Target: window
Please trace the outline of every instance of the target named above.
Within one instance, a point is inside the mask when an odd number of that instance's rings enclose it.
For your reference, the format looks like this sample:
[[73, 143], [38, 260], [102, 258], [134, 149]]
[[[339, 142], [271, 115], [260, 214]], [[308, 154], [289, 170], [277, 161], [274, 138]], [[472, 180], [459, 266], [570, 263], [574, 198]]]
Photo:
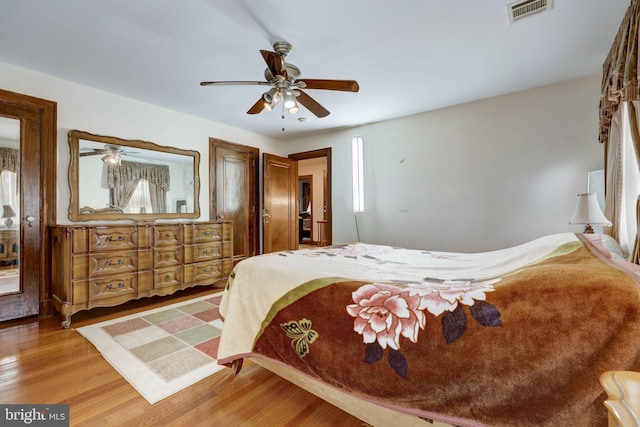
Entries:
[[362, 137], [354, 137], [352, 140], [353, 188], [353, 208], [355, 213], [364, 212], [364, 199], [363, 166], [363, 141]]
[[133, 194], [131, 198], [125, 207], [125, 211], [131, 213], [153, 213], [153, 211], [149, 187], [149, 182], [144, 179], [140, 179]]

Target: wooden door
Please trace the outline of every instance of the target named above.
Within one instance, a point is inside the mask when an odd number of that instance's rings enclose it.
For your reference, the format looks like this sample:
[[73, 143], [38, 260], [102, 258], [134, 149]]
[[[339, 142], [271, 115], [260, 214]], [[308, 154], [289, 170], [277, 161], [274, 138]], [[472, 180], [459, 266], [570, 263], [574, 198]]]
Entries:
[[[3, 236], [9, 233], [15, 234], [14, 240], [3, 238], [2, 251], [7, 254], [2, 263], [4, 267], [8, 265], [17, 269], [19, 282], [15, 288], [0, 295], [0, 321], [14, 319], [38, 314], [47, 315], [53, 314], [50, 284], [46, 272], [50, 263], [48, 246], [46, 242], [48, 224], [53, 222], [55, 207], [55, 162], [56, 154], [55, 133], [56, 104], [53, 102], [0, 90], [0, 116], [5, 121], [16, 121], [19, 125], [19, 139], [16, 143], [17, 150], [16, 181], [17, 195], [13, 209], [4, 208], [3, 212], [7, 210], [14, 212], [13, 225], [10, 220], [1, 224]], [[14, 169], [4, 163], [3, 170]], [[6, 198], [6, 188], [2, 197]]]
[[264, 253], [287, 250], [294, 250], [298, 248], [297, 226], [298, 222], [297, 213], [297, 189], [298, 181], [297, 162], [293, 159], [279, 157], [268, 153], [263, 153], [263, 231]]
[[212, 193], [210, 199], [210, 220], [232, 220], [234, 224], [233, 242], [234, 254], [234, 264], [248, 257], [256, 255], [258, 250], [259, 225], [257, 212], [258, 200], [258, 174], [256, 168], [259, 149], [210, 138], [210, 172], [210, 188]]

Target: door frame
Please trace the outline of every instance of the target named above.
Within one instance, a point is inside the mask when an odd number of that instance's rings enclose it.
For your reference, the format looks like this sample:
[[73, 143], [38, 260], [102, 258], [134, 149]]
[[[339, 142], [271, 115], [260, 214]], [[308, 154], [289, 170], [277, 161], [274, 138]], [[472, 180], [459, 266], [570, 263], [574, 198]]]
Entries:
[[290, 154], [288, 157], [298, 161], [303, 160], [322, 157], [326, 157], [327, 174], [326, 185], [327, 221], [326, 228], [327, 244], [332, 245], [332, 193], [331, 189], [332, 185], [331, 170], [332, 163], [331, 158], [331, 147], [303, 152]]
[[[57, 102], [0, 89], [0, 104], [21, 108], [37, 115], [39, 128], [40, 150], [40, 172], [39, 217], [36, 224], [39, 228], [39, 248], [34, 248], [35, 256], [39, 256], [39, 263], [38, 288], [39, 292], [38, 303], [39, 316], [52, 316], [55, 312], [52, 300], [52, 295], [50, 275], [50, 251], [48, 241], [48, 227], [56, 222], [57, 196], [57, 145], [56, 141], [57, 133]], [[20, 247], [24, 249], [24, 236], [20, 235]], [[25, 189], [21, 186], [22, 198], [26, 193]], [[23, 158], [28, 153], [22, 153]], [[20, 222], [24, 221], [21, 217]]]

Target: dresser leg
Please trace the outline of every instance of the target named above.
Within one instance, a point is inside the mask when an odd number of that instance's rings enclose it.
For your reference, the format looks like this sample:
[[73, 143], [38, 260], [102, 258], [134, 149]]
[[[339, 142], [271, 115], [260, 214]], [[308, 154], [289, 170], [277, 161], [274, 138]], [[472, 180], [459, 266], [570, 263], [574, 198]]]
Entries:
[[62, 320], [61, 324], [64, 329], [68, 329], [70, 327], [71, 319], [71, 308], [69, 304], [62, 304], [61, 311], [61, 316], [63, 320]]

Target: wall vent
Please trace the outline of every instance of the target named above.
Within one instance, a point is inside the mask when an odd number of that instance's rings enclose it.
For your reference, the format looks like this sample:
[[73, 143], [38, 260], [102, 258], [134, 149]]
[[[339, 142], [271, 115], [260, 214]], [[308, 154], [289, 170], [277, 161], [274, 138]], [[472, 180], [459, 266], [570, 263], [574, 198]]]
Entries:
[[508, 16], [510, 24], [535, 14], [550, 10], [552, 7], [553, 0], [524, 0], [526, 1], [521, 1], [507, 5]]

